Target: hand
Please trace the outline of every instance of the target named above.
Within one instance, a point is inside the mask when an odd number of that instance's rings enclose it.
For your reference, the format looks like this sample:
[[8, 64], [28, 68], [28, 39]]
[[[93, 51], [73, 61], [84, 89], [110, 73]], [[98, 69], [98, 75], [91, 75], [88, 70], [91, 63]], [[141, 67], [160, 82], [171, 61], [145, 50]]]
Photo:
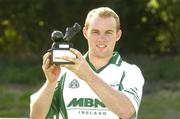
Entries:
[[70, 48], [70, 51], [77, 56], [75, 57], [77, 58], [74, 58], [66, 56], [62, 57], [62, 59], [75, 63], [73, 64], [64, 64], [60, 66], [65, 67], [73, 72], [81, 79], [86, 80], [84, 81], [91, 79], [89, 78], [92, 74], [93, 76], [93, 72], [89, 66], [86, 61], [83, 57], [81, 53], [77, 50], [72, 48]]
[[43, 63], [42, 68], [46, 77], [47, 81], [50, 83], [57, 82], [59, 74], [60, 74], [61, 69], [59, 65], [51, 64], [51, 58], [50, 60], [51, 54], [51, 52], [47, 52], [43, 57]]

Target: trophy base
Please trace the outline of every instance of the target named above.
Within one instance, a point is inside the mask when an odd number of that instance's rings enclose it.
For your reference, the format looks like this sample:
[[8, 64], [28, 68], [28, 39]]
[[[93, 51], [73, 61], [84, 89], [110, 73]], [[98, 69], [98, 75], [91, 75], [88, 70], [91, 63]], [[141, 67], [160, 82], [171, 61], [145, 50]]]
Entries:
[[68, 56], [69, 57], [76, 58], [76, 55], [71, 52], [67, 49], [55, 49], [53, 50], [52, 51], [52, 60], [51, 60], [53, 64], [75, 64], [72, 62], [70, 62], [61, 58], [64, 56]]

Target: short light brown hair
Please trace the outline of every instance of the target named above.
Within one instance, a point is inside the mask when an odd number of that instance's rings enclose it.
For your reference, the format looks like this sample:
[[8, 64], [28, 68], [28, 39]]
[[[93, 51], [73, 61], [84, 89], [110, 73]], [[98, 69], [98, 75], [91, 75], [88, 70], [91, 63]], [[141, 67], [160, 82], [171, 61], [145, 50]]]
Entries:
[[84, 26], [86, 28], [88, 28], [89, 24], [89, 22], [90, 18], [94, 16], [105, 17], [113, 17], [115, 19], [116, 23], [117, 32], [120, 28], [120, 19], [118, 15], [117, 15], [115, 11], [108, 7], [100, 7], [95, 9], [94, 9], [90, 11], [87, 15]]

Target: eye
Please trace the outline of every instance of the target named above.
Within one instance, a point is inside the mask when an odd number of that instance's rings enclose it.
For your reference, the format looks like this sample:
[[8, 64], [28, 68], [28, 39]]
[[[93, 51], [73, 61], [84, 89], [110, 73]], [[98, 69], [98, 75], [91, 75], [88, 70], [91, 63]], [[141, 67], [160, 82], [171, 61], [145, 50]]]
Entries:
[[105, 34], [112, 34], [112, 32], [108, 32]]
[[113, 33], [113, 31], [109, 30], [110, 31], [106, 31], [107, 36], [108, 35], [112, 35]]
[[94, 30], [93, 29], [92, 33], [98, 33], [98, 31]]
[[97, 30], [92, 30], [91, 33], [94, 34], [99, 34], [99, 31]]

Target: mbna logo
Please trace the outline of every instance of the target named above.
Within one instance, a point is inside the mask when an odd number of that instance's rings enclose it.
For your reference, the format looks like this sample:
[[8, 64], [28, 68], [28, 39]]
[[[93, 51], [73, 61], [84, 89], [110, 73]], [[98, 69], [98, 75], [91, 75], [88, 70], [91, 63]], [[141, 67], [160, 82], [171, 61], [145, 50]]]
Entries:
[[82, 98], [76, 99], [78, 98], [73, 98], [70, 103], [69, 103], [67, 107], [90, 107], [99, 108], [97, 107], [105, 108], [105, 107], [104, 103], [97, 99], [86, 98]]

